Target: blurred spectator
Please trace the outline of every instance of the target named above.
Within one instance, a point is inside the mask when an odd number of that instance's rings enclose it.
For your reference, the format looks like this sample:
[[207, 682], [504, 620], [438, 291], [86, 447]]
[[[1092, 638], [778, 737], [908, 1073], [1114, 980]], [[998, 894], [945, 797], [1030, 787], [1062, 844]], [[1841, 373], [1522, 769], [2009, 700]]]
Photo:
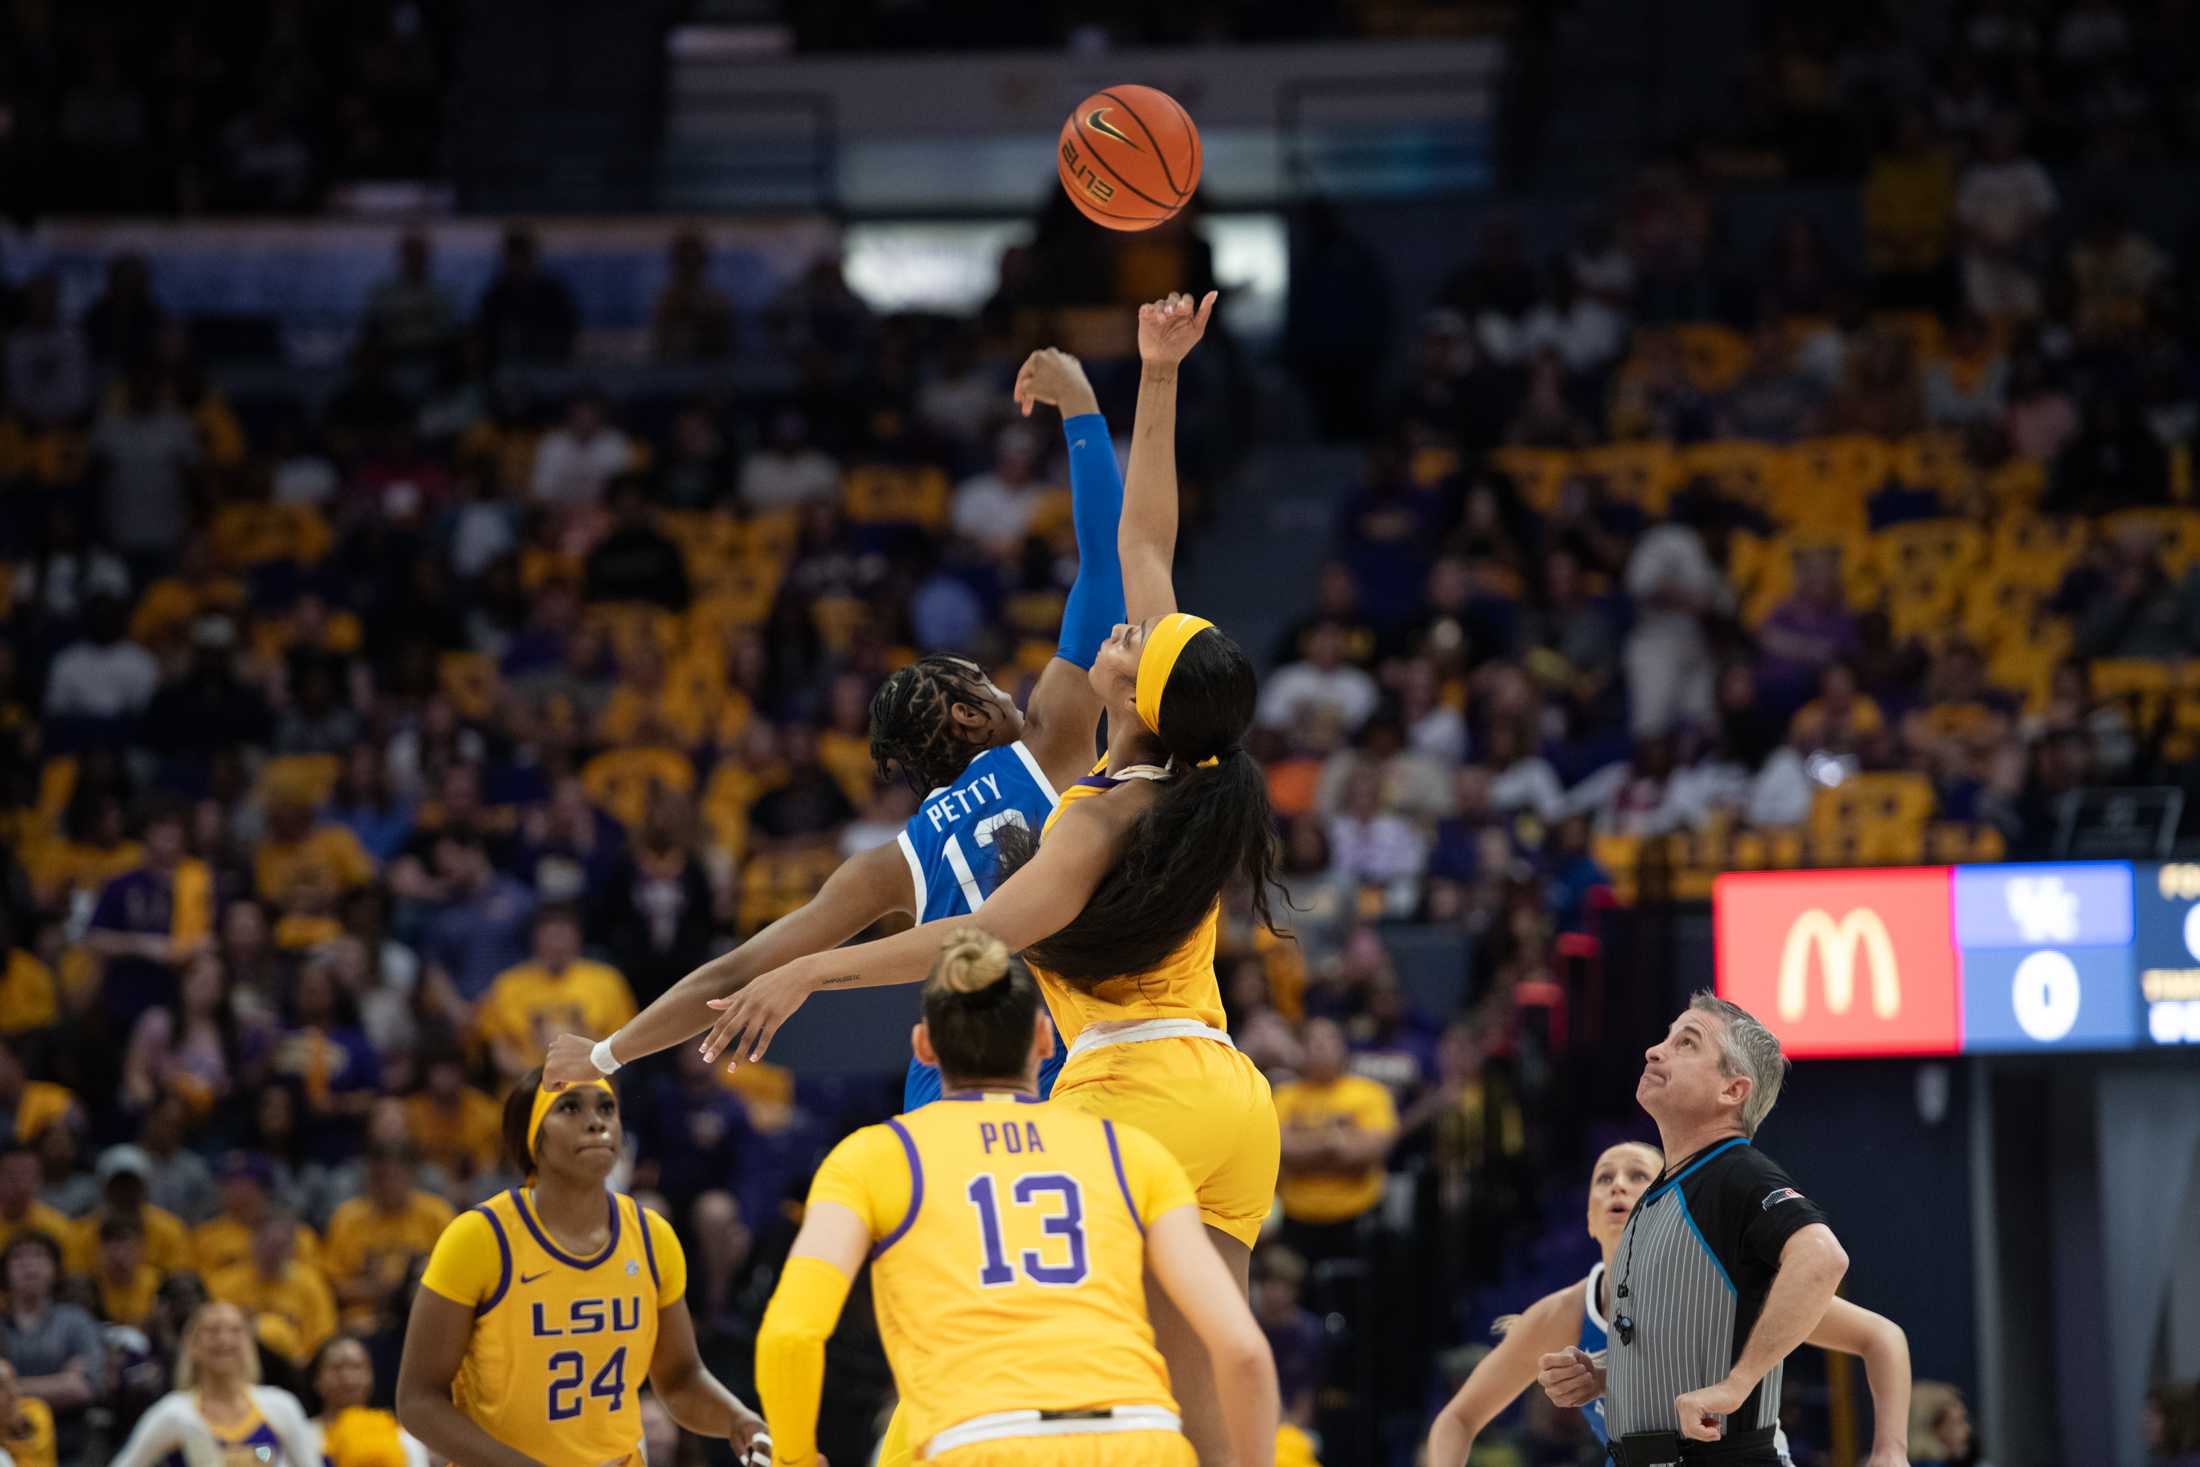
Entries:
[[1320, 1319], [1300, 1305], [1307, 1272], [1306, 1261], [1284, 1244], [1270, 1242], [1256, 1250], [1252, 1272], [1251, 1302], [1275, 1360], [1284, 1422], [1305, 1429], [1312, 1425], [1316, 1399], [1325, 1375], [1326, 1334]]
[[1355, 666], [1372, 669], [1380, 643], [1380, 632], [1359, 611], [1359, 585], [1350, 568], [1339, 561], [1325, 562], [1316, 576], [1312, 610], [1295, 621], [1277, 642], [1271, 661], [1278, 664], [1294, 662], [1304, 655], [1307, 634], [1326, 624], [1343, 630], [1345, 641], [1344, 658]]
[[470, 1192], [478, 1190], [474, 1179], [496, 1168], [501, 1147], [501, 1108], [496, 1100], [467, 1083], [466, 1061], [454, 1044], [431, 1048], [417, 1058], [423, 1079], [419, 1090], [404, 1101], [408, 1132], [423, 1161], [437, 1167]]
[[1399, 1121], [1389, 1093], [1381, 1084], [1346, 1072], [1348, 1053], [1342, 1030], [1332, 1020], [1316, 1018], [1305, 1024], [1302, 1078], [1276, 1087], [1275, 1100], [1283, 1137], [1282, 1172], [1277, 1191], [1285, 1215], [1284, 1241], [1313, 1263], [1357, 1251], [1358, 1222], [1376, 1207], [1384, 1194], [1384, 1160], [1398, 1136]]
[[563, 424], [544, 435], [536, 450], [531, 487], [533, 501], [552, 509], [594, 508], [601, 500], [606, 486], [632, 466], [635, 450], [625, 435], [609, 422], [609, 402], [600, 391], [589, 390], [576, 394], [568, 404]]
[[2072, 325], [2081, 342], [2096, 343], [2134, 335], [2145, 323], [2155, 294], [2167, 281], [2172, 268], [2169, 256], [2131, 225], [2127, 208], [2119, 201], [2110, 200], [2095, 208], [2082, 235], [2069, 247], [2068, 266], [2074, 297]]
[[480, 837], [469, 832], [447, 831], [432, 837], [434, 876], [446, 895], [429, 924], [425, 944], [429, 982], [447, 988], [451, 997], [468, 1004], [480, 1000], [499, 973], [521, 961], [535, 905], [534, 895], [527, 887], [496, 870]]
[[1044, 497], [1040, 479], [1041, 445], [1030, 426], [1018, 422], [1005, 425], [997, 433], [991, 469], [960, 482], [953, 493], [951, 521], [955, 533], [978, 544], [990, 555], [1004, 559], [1016, 553], [1030, 532]]
[[1683, 721], [1704, 725], [1714, 717], [1714, 662], [1708, 632], [1708, 619], [1728, 611], [1732, 597], [1724, 577], [1708, 553], [1701, 530], [1709, 515], [1704, 503], [1686, 495], [1675, 505], [1673, 519], [1650, 529], [1639, 541], [1626, 567], [1625, 584], [1637, 607], [1637, 621], [1623, 652], [1630, 707], [1631, 728], [1638, 737], [1658, 734]]
[[26, 1233], [42, 1233], [59, 1241], [67, 1235], [70, 1218], [37, 1197], [40, 1175], [38, 1154], [31, 1148], [31, 1139], [17, 1134], [0, 1151], [0, 1249]]
[[1854, 655], [1861, 648], [1857, 622], [1847, 604], [1842, 585], [1842, 551], [1837, 544], [1799, 546], [1793, 553], [1795, 587], [1791, 595], [1776, 605], [1757, 630], [1760, 656], [1756, 677], [1761, 692], [1777, 706], [1796, 707], [1831, 663]]
[[1815, 430], [1824, 401], [1824, 391], [1814, 378], [1796, 368], [1787, 335], [1777, 321], [1765, 320], [1757, 326], [1747, 367], [1720, 401], [1716, 412], [1724, 435], [1782, 443]]
[[458, 311], [452, 296], [433, 279], [430, 239], [423, 232], [409, 231], [398, 241], [396, 274], [378, 283], [369, 295], [362, 330], [376, 342], [391, 362], [414, 367], [430, 365], [443, 355], [457, 331]]
[[632, 476], [612, 480], [610, 506], [614, 519], [609, 531], [590, 549], [584, 563], [586, 594], [589, 601], [622, 601], [654, 604], [675, 612], [686, 609], [690, 595], [685, 561], [672, 541], [656, 528], [639, 479]]
[[714, 361], [730, 354], [734, 335], [734, 314], [731, 299], [708, 279], [708, 246], [701, 235], [684, 231], [673, 240], [669, 253], [671, 277], [659, 295], [653, 313], [653, 353], [660, 362]]
[[135, 1218], [113, 1215], [103, 1220], [99, 1229], [99, 1260], [91, 1281], [95, 1296], [97, 1317], [104, 1323], [124, 1325], [142, 1331], [151, 1321], [163, 1275], [147, 1261], [143, 1228]]
[[420, 1157], [407, 1146], [383, 1146], [367, 1153], [367, 1190], [341, 1204], [330, 1218], [323, 1256], [327, 1272], [347, 1320], [370, 1323], [401, 1285], [410, 1263], [427, 1255], [454, 1214], [449, 1203], [413, 1185]]
[[683, 407], [672, 423], [671, 439], [656, 468], [656, 500], [668, 510], [683, 511], [715, 509], [724, 506], [734, 489], [733, 455], [708, 408], [698, 403]]
[[2014, 358], [2010, 371], [2007, 409], [2002, 422], [2012, 450], [2018, 455], [2042, 463], [2052, 463], [2080, 425], [2077, 409], [2070, 395], [2057, 384], [2037, 354], [2027, 352]]
[[6, 333], [4, 357], [0, 357], [0, 399], [34, 428], [52, 428], [76, 422], [91, 406], [92, 385], [90, 349], [83, 333], [61, 319], [58, 278], [49, 273], [31, 279], [21, 293], [21, 319]]
[[1918, 1380], [1911, 1390], [1909, 1456], [1914, 1467], [1965, 1467], [1974, 1462], [1973, 1429], [1965, 1401], [1957, 1388], [1942, 1381]]
[[1925, 368], [1922, 380], [1926, 419], [1935, 426], [1965, 428], [1999, 422], [2005, 408], [2009, 376], [2008, 361], [1995, 343], [1995, 334], [1977, 314], [1967, 311], [1958, 314], [1941, 353]]
[[83, 637], [65, 646], [52, 661], [43, 707], [48, 718], [78, 722], [114, 733], [123, 732], [129, 719], [145, 710], [159, 685], [158, 663], [145, 648], [128, 637], [124, 604], [114, 597], [102, 595], [92, 599], [85, 609]]
[[43, 1404], [51, 1416], [59, 1459], [73, 1462], [85, 1446], [90, 1408], [98, 1404], [107, 1391], [107, 1358], [98, 1325], [83, 1308], [56, 1299], [62, 1259], [56, 1241], [42, 1233], [28, 1233], [15, 1238], [0, 1255], [0, 1274], [7, 1286], [6, 1310], [0, 1313], [0, 1355], [12, 1368], [14, 1395]]
[[1963, 276], [1965, 299], [1970, 308], [1990, 320], [2029, 320], [2039, 314], [2043, 303], [2040, 275], [2045, 229], [2059, 202], [2054, 186], [2039, 161], [2021, 152], [2022, 128], [2017, 118], [2001, 114], [1987, 124], [1979, 158], [1962, 173], [1954, 207], [1964, 235]]
[[540, 265], [538, 241], [532, 230], [514, 225], [504, 236], [500, 267], [481, 298], [474, 326], [483, 342], [486, 362], [493, 367], [517, 363], [563, 363], [571, 358], [579, 325], [577, 304], [567, 285]]
[[500, 972], [475, 1011], [475, 1034], [506, 1084], [542, 1062], [551, 1039], [566, 1031], [604, 1038], [633, 1017], [638, 1009], [625, 977], [616, 969], [582, 956], [580, 919], [568, 908], [550, 907], [538, 912], [533, 923], [531, 960]]
[[790, 409], [774, 415], [765, 443], [744, 462], [739, 483], [740, 500], [751, 512], [768, 512], [815, 503], [832, 503], [839, 497], [840, 479], [837, 463], [810, 441], [808, 422], [802, 414]]
[[630, 846], [609, 863], [602, 881], [592, 888], [599, 939], [617, 961], [640, 1002], [646, 1004], [709, 958], [715, 924], [712, 886], [694, 842], [692, 810], [684, 797], [659, 788], [648, 800], [643, 821]]
[[88, 309], [80, 324], [95, 362], [106, 368], [125, 367], [148, 358], [170, 319], [167, 312], [152, 295], [149, 265], [143, 255], [124, 250], [109, 258], [103, 292]]
[[303, 1368], [338, 1325], [336, 1299], [326, 1276], [319, 1268], [301, 1261], [296, 1255], [299, 1223], [287, 1208], [274, 1207], [252, 1233], [249, 1256], [241, 1263], [206, 1274], [206, 1284], [214, 1299], [237, 1306], [253, 1321], [260, 1341], [294, 1368]]
[[1873, 157], [1863, 188], [1862, 206], [1867, 267], [1872, 275], [1875, 301], [1883, 307], [1930, 308], [1949, 297], [1946, 281], [1957, 174], [1953, 157], [1933, 136], [1928, 119], [1920, 109], [1908, 108], [1903, 111], [1889, 146]]
[[1590, 596], [1579, 560], [1570, 550], [1556, 549], [1544, 561], [1540, 601], [1523, 615], [1520, 639], [1529, 664], [1543, 682], [1563, 688], [1574, 701], [1585, 707], [1595, 704], [1608, 685], [1619, 661], [1619, 634], [1611, 616]]
[[2080, 657], [2149, 658], [2172, 659], [2188, 655], [2200, 642], [2200, 578], [2189, 578], [2185, 588], [2172, 583], [2160, 563], [2151, 532], [2136, 529], [2111, 543], [2109, 579], [2079, 617], [2074, 649]]
[[1274, 670], [1266, 679], [1260, 695], [1258, 723], [1263, 727], [1285, 731], [1301, 724], [1319, 709], [1332, 710], [1348, 733], [1355, 731], [1374, 713], [1381, 693], [1371, 675], [1345, 661], [1346, 629], [1333, 623], [1322, 623], [1308, 629], [1300, 640], [1302, 659]]
[[169, 401], [151, 364], [142, 362], [127, 369], [120, 388], [95, 422], [89, 444], [100, 488], [99, 503], [109, 542], [127, 557], [142, 563], [177, 549], [188, 531], [195, 485], [192, 478], [201, 458], [198, 436], [189, 418]]
[[2170, 466], [2163, 445], [2136, 415], [2125, 392], [2114, 390], [2102, 392], [2089, 404], [2080, 429], [2066, 441], [2055, 462], [2051, 487], [2039, 506], [2048, 513], [2106, 514], [2120, 509], [2163, 504], [2170, 498]]
[[1329, 822], [1328, 835], [1335, 874], [1346, 882], [1379, 890], [1384, 910], [1393, 916], [1409, 916], [1417, 901], [1418, 883], [1427, 863], [1427, 838], [1407, 818], [1384, 808], [1380, 775], [1374, 768], [1357, 770], [1347, 782], [1338, 813]]
[[240, 1149], [224, 1156], [215, 1176], [220, 1191], [217, 1211], [191, 1231], [192, 1266], [205, 1279], [249, 1260], [256, 1235], [271, 1218], [284, 1215], [293, 1233], [292, 1252], [303, 1261], [319, 1261], [321, 1242], [314, 1230], [300, 1218], [278, 1212], [284, 1201], [277, 1194], [278, 1180], [274, 1166], [266, 1157]]

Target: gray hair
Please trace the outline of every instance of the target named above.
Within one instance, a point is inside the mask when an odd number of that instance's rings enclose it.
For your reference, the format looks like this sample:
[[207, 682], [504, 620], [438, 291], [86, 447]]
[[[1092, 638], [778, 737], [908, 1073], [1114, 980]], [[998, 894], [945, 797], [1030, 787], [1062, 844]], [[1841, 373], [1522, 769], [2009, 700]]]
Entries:
[[1744, 1134], [1752, 1138], [1777, 1101], [1790, 1063], [1774, 1034], [1746, 1010], [1704, 989], [1692, 994], [1688, 1008], [1719, 1018], [1720, 1072], [1728, 1078], [1747, 1077], [1752, 1081], [1750, 1092], [1743, 1101], [1739, 1118]]

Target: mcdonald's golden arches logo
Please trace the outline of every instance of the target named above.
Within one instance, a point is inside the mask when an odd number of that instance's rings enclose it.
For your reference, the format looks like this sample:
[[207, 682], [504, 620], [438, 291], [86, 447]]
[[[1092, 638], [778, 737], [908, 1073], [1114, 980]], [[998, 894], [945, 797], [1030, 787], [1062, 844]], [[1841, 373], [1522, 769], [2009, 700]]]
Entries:
[[1832, 1014], [1847, 1015], [1854, 1000], [1860, 958], [1869, 982], [1870, 1011], [1875, 1018], [1892, 1021], [1900, 1012], [1902, 999], [1900, 973], [1894, 944], [1878, 912], [1865, 906], [1851, 909], [1837, 921], [1826, 909], [1814, 907], [1795, 916], [1782, 947], [1777, 978], [1776, 1002], [1779, 1018], [1791, 1022], [1803, 1019], [1807, 1011], [1810, 959], [1815, 952], [1822, 975], [1825, 1008]]

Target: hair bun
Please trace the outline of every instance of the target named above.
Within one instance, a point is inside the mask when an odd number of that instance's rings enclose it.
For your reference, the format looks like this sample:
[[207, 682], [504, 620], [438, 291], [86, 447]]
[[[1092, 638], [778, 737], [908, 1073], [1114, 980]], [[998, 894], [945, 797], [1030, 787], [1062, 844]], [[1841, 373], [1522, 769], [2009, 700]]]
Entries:
[[1009, 952], [998, 937], [972, 926], [958, 929], [945, 939], [937, 967], [937, 980], [947, 991], [964, 994], [976, 993], [1001, 981], [1009, 972]]

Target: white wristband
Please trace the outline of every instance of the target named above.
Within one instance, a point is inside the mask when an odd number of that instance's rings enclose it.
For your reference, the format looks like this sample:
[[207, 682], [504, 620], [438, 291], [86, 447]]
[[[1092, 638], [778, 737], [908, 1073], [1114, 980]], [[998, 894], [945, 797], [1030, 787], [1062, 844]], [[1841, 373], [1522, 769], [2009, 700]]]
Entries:
[[607, 1077], [615, 1073], [622, 1067], [620, 1061], [614, 1056], [611, 1045], [611, 1039], [607, 1037], [597, 1042], [590, 1051], [590, 1060], [600, 1074]]

